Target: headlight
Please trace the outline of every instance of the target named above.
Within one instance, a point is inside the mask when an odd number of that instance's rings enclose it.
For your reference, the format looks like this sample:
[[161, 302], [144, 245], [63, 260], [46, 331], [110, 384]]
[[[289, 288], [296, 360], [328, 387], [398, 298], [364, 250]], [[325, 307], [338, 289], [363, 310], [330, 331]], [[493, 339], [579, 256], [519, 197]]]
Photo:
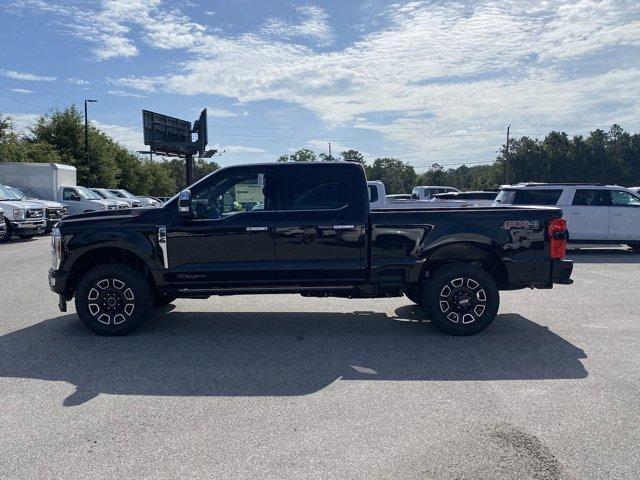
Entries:
[[107, 206], [103, 204], [101, 204], [100, 207], [101, 210], [106, 210], [107, 208]]
[[60, 268], [62, 257], [62, 246], [61, 233], [59, 228], [56, 227], [52, 229], [51, 235], [52, 257], [52, 268], [56, 270]]
[[14, 209], [13, 212], [14, 218], [17, 220], [24, 220], [25, 218], [25, 210], [23, 209]]

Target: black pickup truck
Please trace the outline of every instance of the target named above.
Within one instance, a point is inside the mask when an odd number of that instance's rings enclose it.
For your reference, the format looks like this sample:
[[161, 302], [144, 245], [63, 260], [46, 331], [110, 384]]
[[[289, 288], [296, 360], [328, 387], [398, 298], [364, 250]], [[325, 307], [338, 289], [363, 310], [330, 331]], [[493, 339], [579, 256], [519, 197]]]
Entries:
[[59, 222], [52, 234], [53, 264], [48, 276], [51, 289], [58, 294], [61, 311], [66, 311], [66, 302], [75, 296], [76, 311], [83, 324], [100, 335], [123, 335], [135, 329], [155, 306], [167, 304], [178, 298], [207, 298], [213, 295], [292, 293], [320, 297], [331, 296], [353, 298], [396, 297], [404, 295], [427, 310], [431, 322], [449, 334], [470, 335], [485, 329], [494, 319], [499, 309], [499, 291], [526, 288], [551, 288], [554, 283], [571, 284], [572, 262], [564, 260], [567, 232], [560, 208], [528, 207], [398, 210], [370, 210], [365, 173], [361, 165], [345, 162], [318, 162], [245, 165], [221, 169], [207, 176], [168, 201], [162, 208], [94, 212], [71, 216]]

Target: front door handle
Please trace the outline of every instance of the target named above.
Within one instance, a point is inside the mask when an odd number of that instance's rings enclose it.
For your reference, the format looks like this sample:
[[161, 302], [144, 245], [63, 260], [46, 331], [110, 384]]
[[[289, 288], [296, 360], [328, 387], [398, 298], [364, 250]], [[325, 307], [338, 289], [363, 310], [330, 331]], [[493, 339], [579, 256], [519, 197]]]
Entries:
[[254, 227], [246, 227], [246, 231], [249, 232], [257, 232], [268, 231], [270, 227], [266, 226], [256, 226]]
[[334, 225], [331, 227], [335, 230], [352, 230], [356, 228], [356, 226], [352, 224], [353, 225]]

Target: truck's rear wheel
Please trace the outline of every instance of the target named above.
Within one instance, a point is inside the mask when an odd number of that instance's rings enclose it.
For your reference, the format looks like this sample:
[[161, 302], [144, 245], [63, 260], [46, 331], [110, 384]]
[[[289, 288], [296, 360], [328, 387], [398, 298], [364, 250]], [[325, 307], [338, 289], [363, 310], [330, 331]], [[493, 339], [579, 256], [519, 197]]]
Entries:
[[6, 219], [2, 219], [2, 220], [5, 224], [6, 229], [3, 235], [0, 236], [0, 242], [7, 242], [11, 240], [13, 234], [10, 222]]
[[485, 270], [478, 266], [458, 263], [440, 267], [429, 277], [422, 293], [423, 303], [433, 324], [445, 332], [452, 335], [470, 335], [480, 332], [489, 326], [496, 317], [499, 307], [499, 291], [493, 278]]
[[82, 323], [96, 334], [108, 336], [126, 335], [139, 326], [147, 315], [152, 305], [153, 295], [147, 278], [139, 271], [127, 265], [114, 263], [96, 267], [88, 272], [80, 281], [75, 293], [75, 302], [77, 313]]

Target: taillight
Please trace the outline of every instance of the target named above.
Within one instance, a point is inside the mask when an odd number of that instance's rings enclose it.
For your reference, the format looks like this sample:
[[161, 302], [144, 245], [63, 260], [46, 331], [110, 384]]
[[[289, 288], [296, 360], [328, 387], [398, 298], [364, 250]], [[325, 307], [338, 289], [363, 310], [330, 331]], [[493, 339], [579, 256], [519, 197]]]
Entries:
[[566, 254], [567, 239], [568, 233], [567, 235], [566, 220], [561, 218], [559, 219], [553, 219], [548, 223], [547, 231], [550, 242], [550, 257], [553, 259], [560, 259], [564, 258]]

